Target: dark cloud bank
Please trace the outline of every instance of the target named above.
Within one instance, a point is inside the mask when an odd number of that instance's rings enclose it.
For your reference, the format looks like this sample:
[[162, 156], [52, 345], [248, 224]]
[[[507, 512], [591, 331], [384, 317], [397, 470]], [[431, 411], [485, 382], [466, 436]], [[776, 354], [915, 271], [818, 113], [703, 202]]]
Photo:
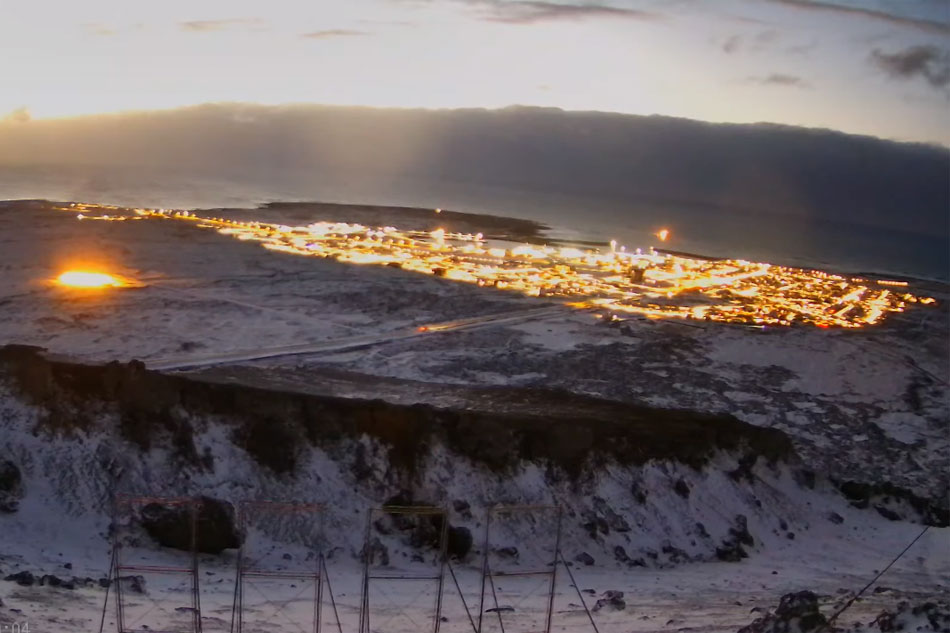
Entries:
[[504, 187], [612, 201], [621, 204], [688, 204], [709, 210], [808, 217], [940, 237], [950, 233], [950, 153], [946, 148], [893, 142], [829, 131], [770, 125], [719, 125], [672, 118], [572, 112], [535, 108], [437, 111], [301, 106], [208, 105], [172, 111], [0, 124], [0, 165], [111, 165], [193, 169], [228, 176], [242, 175], [263, 180], [291, 171], [354, 179], [394, 179]]

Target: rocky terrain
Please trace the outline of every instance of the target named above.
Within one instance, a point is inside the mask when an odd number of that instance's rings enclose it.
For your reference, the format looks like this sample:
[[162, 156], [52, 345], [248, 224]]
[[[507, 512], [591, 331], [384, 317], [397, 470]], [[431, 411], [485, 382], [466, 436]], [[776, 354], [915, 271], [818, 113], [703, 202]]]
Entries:
[[[222, 379], [222, 375], [169, 375], [147, 370], [140, 363], [95, 365], [51, 357], [33, 348], [9, 346], [0, 351], [3, 396], [0, 417], [6, 431], [3, 488], [8, 549], [0, 565], [14, 586], [101, 591], [107, 584], [108, 533], [121, 525], [130, 547], [190, 549], [187, 517], [159, 503], [144, 503], [124, 518], [111, 516], [113, 495], [209, 496], [200, 509], [198, 550], [210, 556], [202, 564], [218, 572], [243, 540], [234, 515], [242, 501], [258, 499], [310, 501], [329, 505], [319, 547], [344, 568], [365, 556], [384, 569], [413, 569], [435, 545], [440, 524], [376, 518], [364, 537], [368, 510], [384, 505], [443, 507], [447, 512], [448, 552], [463, 569], [477, 570], [485, 550], [482, 535], [487, 511], [496, 504], [556, 504], [562, 506], [561, 546], [565, 559], [608, 593], [590, 598], [590, 606], [605, 630], [621, 631], [632, 610], [622, 596], [626, 583], [650, 570], [717, 564], [733, 565], [835, 538], [853, 540], [852, 528], [862, 525], [862, 538], [893, 538], [915, 524], [945, 525], [941, 508], [892, 490], [874, 491], [888, 501], [859, 503], [842, 495], [834, 481], [805, 467], [785, 433], [744, 423], [728, 415], [662, 409], [536, 389], [495, 387], [461, 407], [438, 407], [271, 389]], [[522, 570], [544, 562], [553, 538], [553, 518], [507, 524], [488, 552], [493, 564]], [[937, 559], [919, 555], [904, 573], [916, 578], [908, 587], [921, 591], [944, 574]], [[82, 575], [56, 574], [54, 543], [70, 550], [81, 544]], [[843, 567], [815, 579], [820, 585], [860, 571]], [[284, 549], [306, 539], [293, 530], [282, 534]], [[773, 573], [787, 583], [798, 575], [779, 564]], [[618, 588], [603, 588], [604, 571], [614, 576]], [[155, 581], [129, 575], [129, 587]], [[51, 517], [71, 516], [68, 531]], [[880, 507], [897, 507], [892, 517]]]
[[[0, 578], [0, 624], [29, 621], [35, 630], [87, 631], [99, 626], [114, 537], [118, 536], [130, 561], [184, 562], [188, 517], [167, 504], [143, 502], [118, 517], [115, 499], [140, 496], [201, 498], [201, 595], [204, 630], [229, 630], [239, 543], [284, 571], [325, 554], [345, 631], [357, 629], [363, 560], [382, 573], [431, 573], [435, 535], [444, 528], [458, 583], [447, 586], [443, 631], [471, 631], [465, 608], [477, 604], [483, 560], [514, 572], [550, 563], [558, 528], [551, 506], [560, 506], [560, 549], [577, 582], [560, 572], [555, 593], [555, 631], [589, 631], [582, 596], [601, 632], [676, 630], [790, 630], [789, 618], [815, 612], [827, 619], [927, 526], [931, 527], [906, 555], [834, 624], [842, 628], [917, 621], [950, 581], [947, 496], [948, 426], [946, 287], [921, 287], [940, 302], [931, 312], [911, 311], [868, 331], [849, 332], [800, 328], [761, 330], [687, 322], [625, 321], [566, 307], [537, 320], [388, 340], [387, 334], [437, 321], [525, 309], [532, 299], [385, 268], [375, 269], [276, 254], [205, 231], [145, 222], [82, 222], [46, 203], [11, 204], [0, 213], [0, 306], [0, 471]], [[357, 333], [380, 335], [366, 347], [171, 372], [148, 369], [156, 359], [333, 340]], [[418, 631], [433, 594], [386, 586], [373, 595], [383, 633]], [[146, 283], [140, 288], [91, 295], [65, 290], [49, 283], [64, 266], [88, 261]], [[122, 592], [144, 613], [154, 601], [171, 601], [164, 614], [187, 619], [187, 586], [129, 571], [121, 581]], [[498, 586], [499, 604], [515, 630], [534, 626], [545, 610], [544, 583], [507, 580]], [[320, 522], [270, 520], [247, 531], [244, 501], [300, 501], [320, 506]], [[497, 504], [544, 506], [539, 515], [497, 522], [490, 544], [484, 539], [488, 515]], [[378, 513], [384, 505], [441, 507], [444, 523]], [[279, 594], [303, 623], [308, 607], [298, 588]], [[271, 613], [259, 603], [251, 613], [263, 623]], [[301, 214], [307, 207], [290, 205], [272, 213]], [[808, 590], [816, 599], [781, 599]], [[105, 619], [114, 629], [114, 604]]]

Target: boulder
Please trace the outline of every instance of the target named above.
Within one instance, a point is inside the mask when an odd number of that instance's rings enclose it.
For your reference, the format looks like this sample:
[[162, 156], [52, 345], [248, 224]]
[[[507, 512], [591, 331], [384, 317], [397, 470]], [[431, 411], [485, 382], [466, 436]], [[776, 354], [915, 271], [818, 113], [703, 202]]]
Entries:
[[[195, 545], [198, 552], [210, 554], [220, 554], [223, 550], [241, 547], [242, 539], [235, 523], [233, 506], [227, 502], [205, 497], [198, 499], [197, 512], [196, 539]], [[148, 504], [142, 508], [139, 518], [142, 526], [152, 539], [163, 546], [184, 551], [191, 551], [192, 543], [191, 509], [185, 506], [169, 506], [157, 502]]]
[[678, 495], [685, 499], [689, 498], [691, 491], [689, 486], [683, 478], [679, 478], [674, 484], [673, 488], [677, 495]]
[[61, 579], [55, 576], [51, 576], [48, 582], [49, 586], [53, 586], [68, 590], [74, 590], [78, 584], [81, 584], [82, 580], [74, 577], [70, 579]]
[[803, 633], [817, 632], [823, 630], [828, 623], [826, 617], [819, 612], [817, 595], [810, 591], [800, 591], [782, 596], [779, 605], [773, 613], [757, 619], [751, 624], [740, 629], [738, 633], [786, 633], [792, 631]]
[[461, 526], [451, 526], [448, 528], [447, 541], [447, 553], [449, 557], [462, 560], [467, 556], [471, 549], [473, 544], [473, 537], [471, 532], [468, 528]]
[[39, 584], [42, 586], [47, 585], [51, 587], [61, 587], [69, 581], [62, 579], [54, 575], [48, 574], [42, 576], [39, 581]]
[[9, 575], [4, 578], [5, 581], [14, 582], [21, 586], [32, 586], [36, 581], [34, 575], [28, 571], [23, 571]]
[[597, 600], [593, 608], [595, 612], [605, 608], [619, 611], [626, 609], [626, 604], [623, 599], [624, 593], [620, 591], [608, 590], [604, 592], [603, 597]]
[[745, 549], [739, 543], [727, 539], [721, 546], [716, 548], [716, 556], [718, 560], [725, 562], [738, 562], [749, 556]]
[[617, 562], [626, 564], [630, 562], [630, 559], [624, 547], [620, 545], [614, 546], [614, 555]]

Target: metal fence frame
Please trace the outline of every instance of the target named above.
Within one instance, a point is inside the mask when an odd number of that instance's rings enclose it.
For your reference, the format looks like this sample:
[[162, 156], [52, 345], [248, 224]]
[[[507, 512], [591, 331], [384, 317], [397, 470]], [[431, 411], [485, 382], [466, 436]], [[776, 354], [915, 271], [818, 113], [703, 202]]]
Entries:
[[[118, 633], [186, 633], [180, 630], [144, 628], [140, 629], [126, 628], [125, 607], [121, 578], [123, 572], [137, 572], [144, 575], [175, 575], [190, 576], [192, 580], [191, 602], [192, 622], [189, 633], [202, 633], [197, 543], [197, 519], [200, 500], [192, 497], [167, 497], [116, 495], [113, 526], [113, 581], [115, 585], [116, 616]], [[122, 517], [131, 516], [134, 509], [151, 503], [157, 503], [167, 507], [187, 507], [190, 513], [191, 566], [186, 567], [123, 564], [122, 556]]]
[[[501, 633], [505, 633], [504, 623], [497, 599], [494, 582], [494, 578], [517, 576], [521, 577], [538, 576], [550, 576], [544, 633], [550, 633], [553, 619], [553, 606], [556, 588], [557, 568], [561, 557], [560, 552], [562, 509], [560, 505], [497, 505], [488, 509], [486, 516], [485, 538], [483, 552], [483, 563], [479, 609], [477, 625], [477, 633], [482, 633], [485, 605], [486, 584], [490, 586]], [[514, 572], [496, 572], [492, 570], [489, 561], [491, 546], [491, 528], [493, 519], [498, 515], [529, 514], [539, 514], [543, 512], [554, 512], [556, 527], [553, 557], [549, 566], [544, 569], [536, 569]]]
[[[111, 575], [114, 584], [118, 633], [202, 633], [199, 577], [198, 545], [198, 516], [201, 498], [116, 495], [113, 522]], [[250, 578], [279, 578], [314, 582], [313, 613], [313, 633], [321, 633], [324, 592], [324, 583], [332, 604], [338, 633], [343, 631], [324, 556], [326, 506], [321, 504], [256, 500], [247, 500], [239, 502], [238, 523], [243, 539], [237, 558], [231, 633], [244, 633], [244, 582]], [[443, 506], [384, 506], [368, 510], [364, 541], [363, 572], [359, 612], [359, 633], [370, 633], [370, 587], [373, 580], [438, 582], [432, 622], [432, 633], [439, 633], [445, 591], [445, 569], [448, 565], [464, 605], [465, 600], [447, 556], [449, 513]], [[482, 633], [486, 606], [486, 588], [491, 590], [501, 633], [506, 632], [495, 589], [494, 579], [505, 577], [549, 577], [549, 584], [543, 633], [551, 633], [558, 564], [564, 565], [594, 631], [597, 626], [561, 550], [563, 508], [559, 505], [496, 505], [487, 510], [482, 564], [481, 585], [477, 625], [465, 604], [474, 633]], [[369, 553], [374, 520], [387, 515], [406, 515], [418, 517], [441, 517], [438, 547], [438, 573], [422, 575], [403, 573], [372, 573]], [[314, 554], [314, 569], [309, 571], [270, 570], [257, 567], [247, 557], [248, 516], [250, 511], [286, 514], [309, 513], [319, 517]], [[125, 564], [122, 556], [125, 519], [135, 519], [134, 510], [151, 503], [176, 508], [187, 508], [190, 516], [190, 566]], [[184, 629], [131, 628], [126, 622], [126, 607], [120, 578], [131, 571], [146, 575], [181, 575], [191, 577], [191, 625]], [[554, 551], [552, 561], [543, 568], [512, 571], [494, 571], [489, 561], [492, 545], [492, 524], [499, 515], [537, 515], [552, 512], [555, 519]], [[107, 605], [103, 604], [103, 625]]]
[[[359, 633], [371, 633], [370, 624], [371, 607], [369, 595], [371, 580], [410, 581], [437, 581], [438, 585], [432, 628], [432, 633], [439, 633], [441, 618], [444, 588], [444, 575], [447, 558], [448, 511], [443, 507], [431, 506], [383, 506], [368, 510], [363, 553], [363, 577], [360, 606]], [[442, 522], [439, 539], [439, 569], [438, 574], [424, 576], [403, 574], [372, 574], [370, 567], [370, 540], [374, 518], [380, 515], [441, 516]]]
[[[324, 583], [328, 581], [322, 543], [325, 535], [324, 526], [326, 507], [321, 504], [259, 500], [246, 500], [239, 503], [238, 522], [243, 539], [238, 554], [231, 628], [232, 633], [244, 633], [244, 588], [246, 579], [261, 578], [282, 578], [288, 580], [300, 580], [314, 583], [313, 610], [313, 620], [312, 629], [314, 633], [320, 633], [322, 621], [322, 610]], [[256, 568], [247, 558], [248, 517], [251, 511], [275, 514], [311, 514], [319, 517], [316, 548], [314, 559], [314, 568], [311, 572], [284, 571]], [[341, 627], [331, 590], [330, 595], [332, 600], [338, 629]]]

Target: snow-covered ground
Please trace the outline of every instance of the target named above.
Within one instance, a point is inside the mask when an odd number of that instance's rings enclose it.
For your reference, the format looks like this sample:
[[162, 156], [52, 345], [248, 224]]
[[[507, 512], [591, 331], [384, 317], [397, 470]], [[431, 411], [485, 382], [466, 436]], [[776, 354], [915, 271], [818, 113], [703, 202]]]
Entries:
[[[566, 509], [562, 549], [590, 606], [608, 590], [624, 591], [625, 610], [600, 609], [594, 616], [600, 631], [736, 630], [777, 604], [781, 595], [806, 588], [820, 594], [826, 614], [884, 567], [923, 527], [915, 521], [886, 519], [880, 511], [852, 507], [830, 480], [894, 484], [927, 499], [947, 498], [950, 442], [946, 303], [930, 311], [913, 311], [876, 329], [856, 332], [795, 328], [763, 331], [708, 324], [643, 320], [612, 322], [572, 310], [541, 320], [383, 342], [362, 350], [261, 360], [233, 373], [239, 381], [259, 374], [290, 388], [328, 390], [327, 371], [337, 370], [381, 377], [347, 389], [356, 396], [459, 405], [468, 386], [512, 385], [548, 388], [658, 406], [730, 413], [748, 423], [780, 429], [791, 437], [802, 463], [755, 467], [753, 482], [728, 477], [739, 456], [722, 453], [700, 471], [670, 461], [630, 467], [607, 463], [581, 483], [557, 479], [537, 464], [523, 463], [513, 476], [499, 476], [436, 446], [412, 486], [416, 498], [453, 507], [456, 501], [470, 505], [470, 512], [451, 511], [450, 521], [475, 533], [474, 551], [458, 567], [460, 585], [470, 607], [478, 599], [485, 510], [495, 503], [561, 503]], [[30, 344], [85, 361], [150, 360], [327, 341], [530, 307], [537, 300], [387, 268], [370, 268], [278, 254], [216, 234], [169, 222], [78, 222], [66, 212], [19, 204], [0, 208], [0, 342]], [[312, 447], [292, 477], [265, 470], [234, 442], [228, 420], [191, 417], [198, 453], [211, 455], [213, 469], [182, 465], [167, 446], [142, 452], [121, 435], [108, 409], [83, 430], [36, 433], [44, 412], [27, 405], [7, 382], [0, 394], [0, 456], [19, 465], [26, 493], [16, 513], [0, 515], [0, 571], [101, 578], [109, 567], [109, 511], [111, 494], [205, 494], [234, 502], [255, 497], [325, 502], [329, 570], [345, 631], [356, 631], [366, 511], [404, 487], [374, 445], [341, 444], [334, 452]], [[898, 602], [939, 596], [950, 583], [950, 531], [934, 526], [878, 583], [889, 590], [868, 593], [838, 624], [869, 621]], [[29, 622], [32, 631], [97, 631], [105, 590], [97, 586], [68, 589], [0, 582], [0, 623]], [[421, 631], [432, 589], [392, 582], [376, 595], [382, 633]], [[201, 557], [202, 607], [206, 630], [228, 630], [233, 595], [234, 557]], [[148, 283], [144, 288], [90, 293], [60, 288], [50, 282], [62, 269], [95, 266]], [[519, 606], [505, 630], [534, 630], [516, 619], [543, 613], [543, 586], [501, 582], [503, 600]], [[554, 632], [591, 630], [562, 568], [558, 578]], [[755, 542], [742, 562], [719, 562], [715, 555], [741, 514]], [[472, 630], [454, 585], [447, 580], [442, 631]], [[312, 590], [301, 586], [277, 592], [301, 618], [312, 603]], [[161, 580], [147, 578], [145, 596], [126, 594], [144, 605], [180, 592], [160, 592]], [[354, 455], [370, 455], [367, 481], [353, 474]], [[518, 542], [544, 541], [551, 531], [535, 527]], [[390, 552], [394, 567], [413, 550], [396, 544]], [[801, 470], [817, 472], [815, 488], [801, 485]], [[273, 619], [258, 630], [297, 630]], [[106, 630], [115, 630], [113, 605], [108, 605]], [[328, 609], [324, 609], [324, 630], [336, 630]], [[497, 620], [486, 618], [484, 631], [497, 631]], [[591, 566], [574, 560], [584, 552], [595, 561]], [[406, 615], [391, 605], [415, 602]], [[261, 606], [254, 616], [266, 621], [270, 613]], [[606, 532], [583, 525], [606, 522]]]
[[[591, 606], [608, 590], [625, 592], [625, 610], [600, 609], [594, 616], [600, 631], [621, 633], [661, 630], [734, 631], [774, 605], [782, 594], [807, 588], [818, 593], [829, 610], [860, 588], [921, 530], [920, 524], [887, 520], [876, 512], [854, 508], [825, 482], [805, 490], [786, 467], [757, 466], [753, 485], [737, 482], [725, 474], [737, 465], [725, 454], [700, 471], [666, 462], [635, 468], [608, 465], [595, 479], [581, 483], [552, 482], [542, 469], [526, 464], [512, 477], [498, 476], [437, 448], [414, 490], [416, 497], [464, 509], [450, 511], [451, 524], [468, 527], [476, 537], [473, 550], [458, 566], [459, 583], [470, 609], [478, 602], [483, 533], [487, 508], [501, 499], [509, 503], [559, 503], [565, 507], [561, 548]], [[370, 461], [375, 474], [361, 482], [352, 469], [355, 447], [343, 448], [343, 458], [314, 448], [293, 477], [267, 472], [231, 440], [225, 423], [195, 419], [196, 444], [213, 459], [214, 469], [188, 468], [166, 447], [144, 453], [115, 434], [115, 420], [107, 413], [94, 427], [69, 438], [35, 433], [41, 413], [7, 393], [2, 400], [3, 454], [22, 466], [27, 493], [15, 515], [0, 515], [0, 567], [5, 575], [20, 572], [97, 579], [106, 576], [110, 560], [109, 515], [112, 492], [166, 495], [205, 494], [237, 503], [243, 499], [296, 499], [326, 503], [323, 546], [329, 557], [328, 570], [346, 632], [356, 630], [362, 569], [358, 559], [368, 510], [378, 504], [389, 467], [382, 456]], [[872, 594], [852, 608], [843, 622], [867, 622], [900, 600], [934, 598], [950, 581], [949, 529], [933, 527], [879, 584], [892, 589]], [[0, 583], [3, 622], [29, 621], [33, 630], [87, 631], [97, 627], [106, 591], [96, 585], [73, 590]], [[374, 617], [391, 625], [372, 629], [386, 633], [407, 633], [428, 614], [435, 597], [434, 583], [376, 581], [372, 600]], [[206, 630], [227, 630], [230, 620], [236, 559], [231, 551], [221, 556], [201, 556], [202, 609]], [[185, 618], [175, 608], [189, 605], [188, 580], [145, 574], [145, 595], [126, 591], [130, 616], [156, 627], [170, 617]], [[554, 522], [542, 516], [534, 526], [516, 521], [510, 529], [496, 527], [493, 547], [518, 546], [518, 561], [504, 563], [512, 571], [539, 566], [555, 537]], [[292, 603], [287, 619], [304, 624], [314, 592], [295, 580], [248, 589], [248, 618], [268, 618], [276, 606], [263, 604], [263, 596]], [[499, 579], [499, 604], [516, 606], [505, 630], [519, 630], [518, 618], [543, 618], [546, 595], [545, 580]], [[555, 631], [587, 631], [590, 624], [562, 567], [557, 584]], [[728, 536], [741, 514], [754, 541], [742, 562], [718, 562], [713, 552]], [[457, 590], [446, 578], [444, 631], [471, 630]], [[146, 543], [126, 547], [127, 562], [155, 565], [177, 557]], [[378, 569], [390, 573], [409, 570], [414, 549], [397, 540], [389, 543], [390, 564]], [[588, 532], [584, 517], [603, 518], [613, 530]], [[291, 538], [276, 549], [302, 560]], [[325, 623], [335, 624], [328, 601], [324, 609]], [[678, 481], [686, 485], [687, 497], [672, 491]], [[576, 561], [582, 553], [593, 557], [591, 566]], [[297, 564], [272, 555], [279, 565], [292, 568]], [[107, 623], [114, 622], [114, 602], [107, 609]], [[644, 491], [645, 499], [637, 499], [632, 490]]]

